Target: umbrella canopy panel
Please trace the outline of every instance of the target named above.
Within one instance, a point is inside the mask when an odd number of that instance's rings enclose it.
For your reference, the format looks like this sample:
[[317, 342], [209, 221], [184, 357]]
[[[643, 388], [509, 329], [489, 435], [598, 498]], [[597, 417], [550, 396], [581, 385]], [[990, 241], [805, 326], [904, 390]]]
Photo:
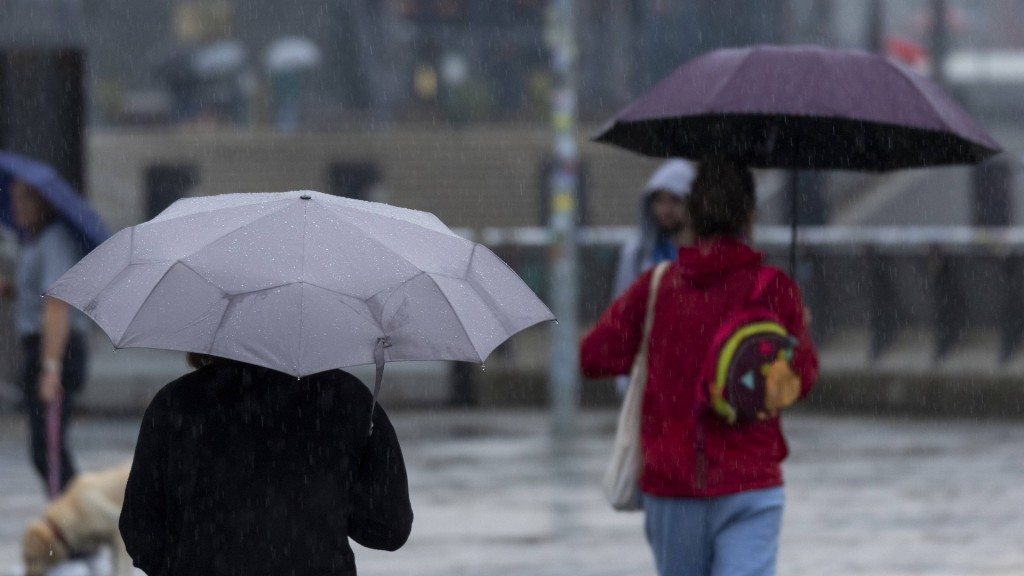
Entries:
[[1000, 147], [968, 113], [930, 80], [881, 56], [853, 50], [836, 50], [813, 46], [764, 46], [714, 51], [687, 62], [616, 115], [594, 139], [616, 145], [650, 156], [698, 158], [715, 154], [733, 156], [755, 167], [810, 169], [879, 170], [977, 162], [999, 151]]
[[297, 193], [243, 194], [181, 200], [149, 222], [119, 232], [62, 277], [48, 293], [84, 311], [104, 329], [116, 347], [147, 347], [208, 353], [262, 365], [299, 376], [339, 367], [373, 363], [374, 343], [382, 336], [391, 338], [386, 360], [457, 360], [482, 362], [495, 347], [518, 331], [553, 315], [506, 264], [484, 247], [457, 236], [431, 214], [310, 192]]

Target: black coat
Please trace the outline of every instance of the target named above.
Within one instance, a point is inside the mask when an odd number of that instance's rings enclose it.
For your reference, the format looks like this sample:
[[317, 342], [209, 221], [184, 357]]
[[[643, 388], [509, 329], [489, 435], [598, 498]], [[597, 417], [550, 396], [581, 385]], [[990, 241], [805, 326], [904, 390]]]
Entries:
[[349, 537], [369, 548], [395, 550], [403, 545], [411, 530], [412, 516], [405, 466], [395, 431], [381, 407], [375, 411], [373, 435], [367, 436], [372, 398], [364, 384], [340, 369], [298, 379], [279, 372], [224, 360], [184, 376], [159, 391], [143, 418], [120, 521], [120, 530], [135, 565], [151, 576], [259, 576], [356, 574]]

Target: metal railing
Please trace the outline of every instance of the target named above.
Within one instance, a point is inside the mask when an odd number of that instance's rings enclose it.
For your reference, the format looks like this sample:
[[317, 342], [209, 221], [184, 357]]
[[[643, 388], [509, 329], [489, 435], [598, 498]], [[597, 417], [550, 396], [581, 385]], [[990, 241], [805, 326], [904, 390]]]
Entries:
[[[804, 300], [813, 317], [811, 331], [820, 346], [852, 330], [868, 334], [870, 359], [877, 359], [886, 353], [906, 330], [925, 335], [934, 361], [939, 361], [964, 342], [967, 335], [975, 330], [997, 335], [999, 362], [1005, 363], [1024, 346], [1024, 227], [989, 228], [951, 227], [806, 227], [799, 230], [799, 264], [793, 276], [800, 285]], [[610, 301], [612, 281], [621, 245], [635, 232], [629, 227], [593, 227], [580, 229], [580, 318], [584, 325], [595, 320]], [[545, 227], [462, 229], [458, 233], [489, 246], [515, 269], [537, 293], [546, 298], [549, 287], [545, 260], [550, 236]], [[765, 253], [769, 263], [788, 269], [789, 227], [757, 227], [754, 234], [754, 245]]]

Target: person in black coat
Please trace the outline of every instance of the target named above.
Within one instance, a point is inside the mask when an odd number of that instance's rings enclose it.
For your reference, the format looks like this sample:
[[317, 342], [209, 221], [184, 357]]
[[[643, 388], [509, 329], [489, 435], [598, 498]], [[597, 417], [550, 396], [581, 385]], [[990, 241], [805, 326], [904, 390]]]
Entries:
[[369, 436], [372, 396], [358, 378], [338, 369], [297, 379], [283, 373], [230, 360], [190, 355], [190, 363], [205, 365], [164, 387], [154, 398], [143, 419], [120, 519], [120, 531], [135, 565], [151, 576], [278, 575], [333, 575], [357, 573], [349, 537], [365, 547], [392, 551], [401, 547], [409, 536], [413, 517], [404, 462], [394, 428], [379, 405], [373, 416], [373, 432]]

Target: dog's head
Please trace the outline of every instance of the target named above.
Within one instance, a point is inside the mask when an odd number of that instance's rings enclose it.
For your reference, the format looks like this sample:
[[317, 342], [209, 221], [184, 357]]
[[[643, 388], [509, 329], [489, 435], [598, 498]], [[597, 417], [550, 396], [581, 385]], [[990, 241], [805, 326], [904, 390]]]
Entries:
[[68, 549], [48, 523], [40, 519], [35, 519], [28, 524], [22, 539], [22, 556], [27, 576], [41, 576], [49, 569], [67, 560], [69, 553]]

